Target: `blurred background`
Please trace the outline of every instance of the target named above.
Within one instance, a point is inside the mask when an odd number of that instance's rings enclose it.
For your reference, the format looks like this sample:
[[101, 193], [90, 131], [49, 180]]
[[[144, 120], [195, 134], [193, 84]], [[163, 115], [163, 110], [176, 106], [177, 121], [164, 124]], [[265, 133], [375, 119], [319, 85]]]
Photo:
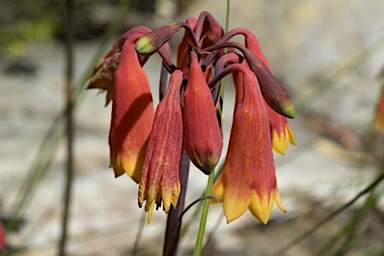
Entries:
[[[384, 133], [373, 129], [381, 90], [384, 83], [384, 5], [383, 1], [301, 0], [238, 0], [231, 3], [230, 28], [243, 27], [252, 31], [258, 38], [274, 74], [288, 90], [296, 107], [296, 118], [289, 123], [294, 133], [297, 145], [291, 145], [285, 156], [275, 155], [278, 182], [281, 197], [288, 212], [284, 215], [276, 207], [268, 224], [264, 226], [247, 212], [243, 217], [229, 224], [224, 223], [221, 204], [210, 207], [203, 255], [384, 255], [384, 218], [383, 181]], [[65, 106], [65, 4], [63, 0], [0, 0], [0, 215], [4, 226], [14, 230], [7, 233], [7, 255], [56, 255], [61, 223], [66, 156], [63, 132], [64, 126], [63, 113]], [[139, 244], [134, 245], [144, 219], [143, 210], [137, 207], [137, 185], [126, 176], [115, 179], [109, 164], [108, 134], [111, 108], [104, 106], [105, 97], [94, 91], [83, 91], [84, 84], [94, 65], [109, 49], [119, 35], [133, 26], [145, 25], [153, 29], [175, 21], [181, 21], [191, 16], [197, 17], [202, 10], [210, 11], [224, 27], [226, 1], [151, 0], [137, 1], [77, 0], [73, 19], [75, 36], [74, 49], [75, 66], [74, 85], [80, 94], [75, 108], [74, 159], [75, 170], [69, 228], [68, 255], [161, 255], [166, 216], [162, 211], [155, 211], [151, 225], [144, 227]], [[193, 249], [199, 221], [191, 209], [184, 217], [185, 231], [180, 244], [179, 255], [190, 255]], [[206, 185], [207, 177], [196, 169], [191, 168], [186, 205], [199, 198]], [[223, 128], [226, 148], [232, 119], [234, 90], [232, 86], [227, 86]], [[155, 102], [158, 102], [157, 89], [161, 59], [155, 54], [145, 66], [153, 89]], [[175, 50], [182, 31], [170, 42]], [[18, 223], [12, 222], [16, 217], [22, 220]]]

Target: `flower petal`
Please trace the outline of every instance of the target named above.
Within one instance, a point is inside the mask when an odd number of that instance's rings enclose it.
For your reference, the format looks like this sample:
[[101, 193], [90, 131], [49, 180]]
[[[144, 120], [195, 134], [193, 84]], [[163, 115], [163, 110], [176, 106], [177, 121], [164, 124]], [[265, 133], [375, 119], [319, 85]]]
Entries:
[[154, 110], [149, 82], [145, 72], [142, 68], [137, 55], [134, 49], [134, 43], [142, 34], [134, 34], [124, 42], [120, 61], [115, 73], [114, 78], [112, 113], [110, 132], [109, 137], [111, 166], [113, 167], [116, 177], [121, 175], [125, 172], [136, 182], [140, 182], [141, 169], [142, 167], [154, 116]]

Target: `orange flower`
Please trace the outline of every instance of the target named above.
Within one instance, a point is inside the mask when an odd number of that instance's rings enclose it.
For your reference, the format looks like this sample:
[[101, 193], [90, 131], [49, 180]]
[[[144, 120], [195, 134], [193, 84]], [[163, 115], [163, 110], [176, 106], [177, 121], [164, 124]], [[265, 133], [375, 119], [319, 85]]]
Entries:
[[140, 181], [141, 170], [143, 163], [154, 116], [154, 110], [149, 82], [146, 74], [141, 65], [137, 54], [134, 48], [135, 43], [142, 35], [142, 33], [133, 33], [127, 38], [122, 47], [120, 60], [113, 79], [112, 116], [109, 136], [110, 154], [110, 163], [114, 170], [116, 178], [125, 172], [136, 182]]
[[168, 88], [163, 99], [159, 104], [157, 109], [146, 155], [141, 178], [138, 196], [139, 207], [146, 201], [145, 211], [149, 211], [148, 218], [148, 224], [150, 221], [155, 203], [159, 206], [163, 200], [164, 210], [167, 214], [171, 206], [176, 207], [180, 193], [179, 170], [179, 166], [182, 154], [183, 144], [183, 131], [182, 114], [180, 96], [180, 89], [182, 81], [182, 71], [176, 70], [171, 75]]
[[[271, 146], [268, 113], [264, 103], [256, 77], [249, 69], [243, 68], [243, 97], [236, 97], [235, 109], [228, 150], [227, 156], [221, 173], [213, 188], [212, 196], [221, 198], [223, 203], [224, 212], [228, 223], [240, 217], [248, 208], [253, 215], [266, 225], [271, 213], [274, 201], [280, 209], [285, 212], [285, 209], [281, 202], [277, 187], [274, 162]], [[233, 65], [244, 66], [238, 64]]]

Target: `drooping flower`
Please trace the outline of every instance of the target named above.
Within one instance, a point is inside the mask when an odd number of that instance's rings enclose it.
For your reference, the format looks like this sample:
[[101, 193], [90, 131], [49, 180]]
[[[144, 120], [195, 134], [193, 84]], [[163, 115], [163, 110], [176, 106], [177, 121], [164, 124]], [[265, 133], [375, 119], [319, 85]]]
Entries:
[[114, 75], [113, 81], [112, 114], [109, 137], [110, 153], [110, 163], [114, 170], [116, 178], [125, 172], [137, 183], [140, 181], [141, 169], [143, 165], [146, 150], [154, 116], [154, 110], [149, 82], [146, 74], [141, 65], [137, 54], [134, 48], [135, 43], [142, 35], [142, 33], [134, 33], [127, 38], [123, 44], [119, 63]]
[[179, 70], [175, 70], [170, 77], [169, 85], [164, 97], [157, 107], [156, 113], [143, 168], [138, 195], [139, 206], [141, 207], [146, 200], [145, 211], [149, 211], [148, 218], [148, 224], [150, 221], [155, 203], [160, 206], [162, 200], [165, 213], [169, 212], [171, 205], [176, 208], [180, 192], [179, 168], [183, 147], [183, 126], [181, 105], [180, 94], [180, 90], [182, 82], [182, 72]]
[[271, 146], [268, 113], [263, 100], [255, 75], [241, 64], [233, 64], [238, 66], [243, 72], [243, 98], [236, 97], [235, 108], [227, 156], [221, 173], [213, 188], [212, 195], [222, 199], [224, 211], [228, 223], [240, 217], [248, 208], [253, 215], [266, 225], [271, 213], [274, 201], [280, 209], [285, 212], [285, 209], [281, 202], [277, 187], [274, 162]]
[[204, 172], [208, 174], [212, 171], [217, 164], [220, 158], [223, 144], [220, 127], [216, 117], [215, 109], [210, 90], [207, 84], [202, 70], [198, 62], [197, 55], [194, 51], [190, 53], [191, 63], [188, 83], [184, 95], [183, 117], [184, 127], [184, 133], [185, 149], [194, 165]]

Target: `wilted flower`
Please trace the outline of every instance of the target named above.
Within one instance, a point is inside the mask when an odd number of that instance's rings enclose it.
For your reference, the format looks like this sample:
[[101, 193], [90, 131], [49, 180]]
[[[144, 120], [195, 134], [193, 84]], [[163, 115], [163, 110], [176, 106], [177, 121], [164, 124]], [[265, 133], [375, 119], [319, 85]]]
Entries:
[[[219, 161], [223, 145], [220, 123], [216, 113], [216, 108], [221, 109], [224, 100], [219, 96], [221, 79], [232, 72], [234, 77], [236, 89], [235, 109], [228, 150], [223, 169], [211, 195], [221, 198], [228, 223], [239, 217], [248, 209], [264, 224], [268, 221], [274, 201], [281, 210], [285, 211], [278, 192], [272, 148], [279, 153], [284, 154], [290, 142], [295, 144], [292, 132], [287, 123], [286, 117], [293, 118], [295, 114], [294, 106], [286, 90], [272, 74], [268, 63], [255, 36], [246, 29], [234, 29], [225, 34], [222, 28], [209, 12], [202, 12], [198, 18], [190, 18], [185, 22], [172, 23], [153, 31], [143, 27], [134, 28], [119, 39], [112, 49], [96, 66], [89, 87], [107, 90], [107, 104], [112, 97], [112, 115], [110, 135], [111, 163], [117, 177], [126, 171], [136, 182], [140, 182], [138, 197], [139, 207], [144, 204], [150, 218], [156, 203], [158, 208], [162, 204], [165, 212], [178, 205], [181, 183], [180, 170], [183, 148], [194, 165], [207, 174], [211, 173]], [[155, 52], [159, 53], [163, 61], [160, 80], [160, 102], [154, 115], [151, 93], [146, 75], [142, 67], [147, 59]], [[173, 63], [167, 43], [180, 28], [185, 28], [185, 33], [178, 48], [177, 65]], [[245, 36], [245, 45], [228, 41], [234, 36], [240, 34]], [[172, 74], [168, 83], [168, 74]], [[225, 54], [224, 48], [229, 49]]]
[[164, 97], [157, 107], [156, 113], [143, 168], [139, 190], [138, 200], [140, 208], [146, 199], [145, 211], [149, 211], [148, 223], [150, 220], [155, 203], [159, 205], [163, 202], [165, 212], [169, 211], [171, 204], [176, 207], [180, 193], [179, 170], [179, 166], [182, 154], [183, 145], [183, 126], [181, 104], [180, 95], [180, 91], [182, 80], [182, 72], [177, 70], [171, 75], [168, 89]]

